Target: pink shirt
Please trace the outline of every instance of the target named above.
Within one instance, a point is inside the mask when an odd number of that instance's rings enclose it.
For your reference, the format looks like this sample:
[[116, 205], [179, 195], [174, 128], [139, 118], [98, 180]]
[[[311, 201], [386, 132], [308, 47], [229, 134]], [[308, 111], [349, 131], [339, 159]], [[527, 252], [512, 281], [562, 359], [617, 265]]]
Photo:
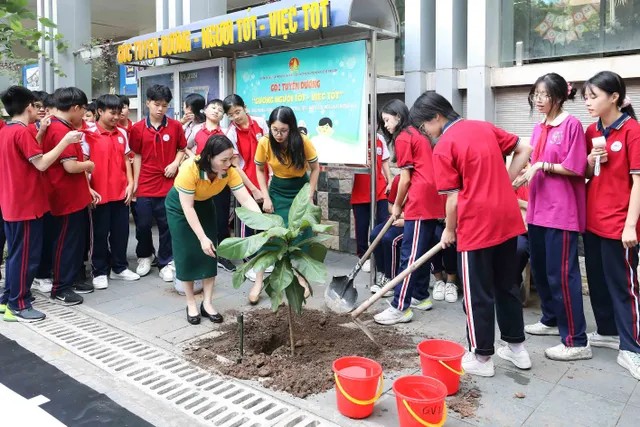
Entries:
[[[544, 227], [570, 231], [584, 232], [586, 225], [586, 204], [585, 173], [587, 161], [587, 154], [585, 134], [581, 122], [576, 118], [566, 113], [562, 113], [551, 123], [551, 127], [548, 131], [546, 145], [539, 161], [559, 164], [565, 168], [579, 175], [574, 177], [552, 174], [547, 174], [540, 170], [533, 179], [530, 186], [529, 201], [526, 220], [528, 224]], [[540, 122], [533, 130], [531, 142], [534, 152], [544, 124]]]

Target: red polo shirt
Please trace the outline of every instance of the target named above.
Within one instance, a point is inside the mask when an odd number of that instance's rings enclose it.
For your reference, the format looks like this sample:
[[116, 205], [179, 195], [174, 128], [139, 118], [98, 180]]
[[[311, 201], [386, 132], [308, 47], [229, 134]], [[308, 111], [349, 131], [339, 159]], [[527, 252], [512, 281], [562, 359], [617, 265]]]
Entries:
[[134, 124], [131, 131], [129, 143], [131, 150], [142, 157], [142, 162], [138, 185], [137, 197], [165, 197], [173, 186], [174, 178], [165, 178], [164, 173], [165, 168], [175, 160], [176, 153], [185, 149], [187, 142], [180, 122], [165, 116], [161, 126], [157, 129], [152, 126], [148, 117]]
[[260, 117], [255, 117], [249, 116], [249, 127], [242, 129], [232, 122], [227, 132], [227, 135], [234, 145], [239, 157], [239, 165], [243, 170], [249, 179], [256, 187], [260, 188], [257, 178], [256, 166], [254, 161], [258, 143], [261, 138], [269, 135], [269, 130], [265, 120]]
[[387, 199], [390, 204], [395, 204], [395, 202], [397, 195], [400, 178], [400, 175], [396, 175], [398, 176], [395, 176], [392, 182], [392, 185]]
[[4, 121], [0, 120], [0, 130], [7, 125], [6, 124]]
[[398, 167], [402, 169], [409, 169], [411, 173], [411, 183], [408, 193], [408, 199], [404, 208], [404, 220], [424, 220], [444, 218], [445, 214], [442, 198], [438, 193], [433, 169], [432, 150], [429, 140], [413, 127], [409, 127], [398, 135], [395, 142], [395, 147]]
[[122, 201], [125, 197], [126, 188], [128, 184], [126, 173], [126, 158], [130, 151], [128, 143], [127, 131], [117, 126], [111, 133], [97, 124], [92, 129], [86, 132], [82, 143], [84, 155], [95, 163], [95, 168], [91, 174], [90, 181], [92, 188], [101, 195], [101, 204], [116, 201]]
[[[387, 184], [382, 171], [382, 162], [390, 158], [389, 153], [381, 139], [377, 137], [376, 146], [376, 201], [384, 200], [387, 198], [386, 191]], [[370, 203], [371, 197], [371, 179], [369, 174], [355, 174], [352, 190], [351, 204], [359, 204]]]
[[[595, 234], [602, 237], [617, 240], [621, 239], [629, 207], [630, 198], [633, 181], [631, 175], [640, 173], [640, 123], [624, 114], [608, 128], [603, 129], [599, 121], [590, 125], [586, 130], [587, 149], [590, 154], [593, 147], [593, 139], [600, 136], [606, 136], [607, 162], [601, 164], [600, 176], [594, 176], [587, 184], [587, 210], [586, 229]], [[640, 222], [636, 228], [640, 235]]]
[[[72, 160], [83, 161], [84, 157], [80, 143], [67, 146], [59, 158], [46, 170], [45, 175], [49, 188], [48, 194], [52, 215], [57, 216], [67, 215], [83, 209], [92, 202], [86, 173], [79, 173], [71, 174], [65, 171], [63, 162]], [[68, 132], [75, 130], [69, 123], [57, 117], [53, 117], [42, 142], [42, 148], [45, 153], [55, 148]], [[87, 130], [85, 125], [82, 130]]]
[[434, 149], [434, 163], [438, 188], [441, 194], [459, 192], [458, 200], [457, 251], [471, 251], [495, 246], [526, 232], [514, 190], [502, 157], [511, 153], [517, 145], [519, 138], [487, 122], [458, 119], [447, 124], [440, 139]]
[[25, 124], [18, 122], [10, 122], [5, 126], [1, 126], [0, 139], [0, 203], [3, 219], [11, 222], [31, 220], [42, 217], [49, 209], [43, 174], [30, 163], [43, 155], [42, 149]]
[[215, 129], [211, 130], [211, 131], [206, 128], [206, 125], [203, 126], [198, 132], [195, 136], [196, 148], [195, 152], [197, 156], [201, 153], [204, 148], [209, 137], [213, 135], [224, 135], [223, 129], [219, 126]]

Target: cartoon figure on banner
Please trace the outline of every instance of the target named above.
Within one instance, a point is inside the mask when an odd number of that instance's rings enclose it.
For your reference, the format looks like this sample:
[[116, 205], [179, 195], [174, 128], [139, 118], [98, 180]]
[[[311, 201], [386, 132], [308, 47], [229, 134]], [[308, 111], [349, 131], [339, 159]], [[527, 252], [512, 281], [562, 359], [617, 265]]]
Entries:
[[333, 137], [335, 131], [333, 127], [333, 121], [328, 117], [324, 117], [319, 120], [318, 126], [316, 129], [318, 135], [314, 136], [311, 140], [318, 155], [319, 159], [326, 158], [321, 155], [323, 150], [331, 149], [331, 147], [335, 147], [337, 142]]

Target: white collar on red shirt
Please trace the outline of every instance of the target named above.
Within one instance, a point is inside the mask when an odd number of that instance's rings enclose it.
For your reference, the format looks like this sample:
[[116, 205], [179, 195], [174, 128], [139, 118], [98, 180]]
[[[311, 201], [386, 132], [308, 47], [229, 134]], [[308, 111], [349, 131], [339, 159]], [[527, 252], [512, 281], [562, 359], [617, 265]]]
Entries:
[[[568, 117], [569, 117], [569, 113], [565, 112], [563, 112], [557, 116], [549, 125], [553, 127], [556, 127], [563, 123], [564, 120]], [[545, 124], [546, 118], [541, 120], [540, 124]]]

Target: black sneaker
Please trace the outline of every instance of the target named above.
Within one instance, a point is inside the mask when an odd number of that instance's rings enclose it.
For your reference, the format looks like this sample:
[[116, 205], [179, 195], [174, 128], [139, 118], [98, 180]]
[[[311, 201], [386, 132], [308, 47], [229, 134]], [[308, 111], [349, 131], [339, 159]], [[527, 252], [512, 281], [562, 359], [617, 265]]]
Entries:
[[71, 289], [63, 289], [62, 291], [58, 292], [55, 298], [52, 294], [51, 298], [53, 302], [67, 306], [76, 305], [83, 303], [83, 298]]
[[218, 257], [218, 259], [217, 263], [218, 267], [223, 269], [228, 272], [234, 272], [236, 271], [236, 267], [230, 260], [220, 257]]
[[94, 292], [94, 287], [93, 285], [89, 283], [89, 284], [82, 282], [81, 283], [77, 283], [73, 285], [73, 290], [78, 294], [86, 294]]

